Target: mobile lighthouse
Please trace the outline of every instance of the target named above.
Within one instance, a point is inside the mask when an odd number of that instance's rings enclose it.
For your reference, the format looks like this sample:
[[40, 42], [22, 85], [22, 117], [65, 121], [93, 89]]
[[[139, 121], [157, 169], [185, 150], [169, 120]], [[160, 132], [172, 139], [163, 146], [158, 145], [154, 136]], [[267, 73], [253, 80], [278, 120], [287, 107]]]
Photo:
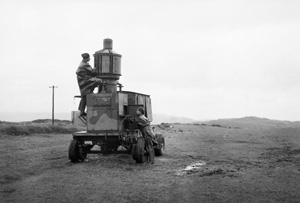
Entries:
[[[121, 55], [112, 50], [114, 42], [110, 39], [104, 39], [103, 44], [103, 49], [99, 50], [94, 53], [94, 67], [97, 73], [97, 77], [102, 79], [102, 83], [98, 88], [98, 93], [87, 94], [87, 117], [76, 116], [72, 119], [78, 119], [86, 125], [86, 131], [76, 132], [72, 134], [73, 137], [69, 146], [69, 159], [73, 162], [81, 162], [85, 160], [88, 154], [95, 153], [131, 153], [134, 160], [138, 163], [142, 163], [146, 161], [147, 157], [144, 150], [145, 142], [141, 132], [135, 124], [131, 124], [124, 121], [125, 116], [130, 115], [135, 116], [136, 110], [140, 107], [145, 108], [145, 116], [152, 122], [152, 115], [151, 100], [149, 95], [130, 91], [122, 91], [122, 85], [118, 82], [121, 75]], [[160, 134], [156, 134], [158, 144], [154, 149], [156, 155], [161, 156], [164, 145], [164, 137]]]

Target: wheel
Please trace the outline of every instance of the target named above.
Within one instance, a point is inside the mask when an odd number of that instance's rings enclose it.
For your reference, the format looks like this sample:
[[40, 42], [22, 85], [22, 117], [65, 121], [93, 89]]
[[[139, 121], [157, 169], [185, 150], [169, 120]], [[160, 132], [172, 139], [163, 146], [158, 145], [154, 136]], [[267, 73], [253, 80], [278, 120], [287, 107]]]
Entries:
[[136, 163], [144, 163], [145, 161], [145, 141], [143, 137], [139, 137], [137, 140], [136, 147]]
[[68, 152], [69, 154], [69, 158], [71, 162], [75, 163], [79, 161], [80, 157], [79, 150], [78, 141], [76, 139], [72, 139], [70, 143]]
[[165, 141], [163, 136], [160, 134], [156, 134], [156, 138], [158, 142], [158, 145], [154, 148], [155, 156], [161, 156], [163, 155], [162, 150], [163, 149], [165, 145]]
[[155, 147], [157, 148], [154, 148], [155, 156], [162, 156], [162, 146], [161, 148], [160, 143], [157, 143], [159, 144]]

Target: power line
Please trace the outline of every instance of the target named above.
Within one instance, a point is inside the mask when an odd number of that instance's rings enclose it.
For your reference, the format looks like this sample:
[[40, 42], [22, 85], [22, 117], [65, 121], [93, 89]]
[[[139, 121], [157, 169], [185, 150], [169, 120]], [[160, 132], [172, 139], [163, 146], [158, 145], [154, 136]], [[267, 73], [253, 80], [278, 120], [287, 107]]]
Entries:
[[58, 86], [53, 86], [55, 85], [51, 86], [48, 88], [52, 88], [52, 125], [54, 125], [54, 88], [58, 88]]

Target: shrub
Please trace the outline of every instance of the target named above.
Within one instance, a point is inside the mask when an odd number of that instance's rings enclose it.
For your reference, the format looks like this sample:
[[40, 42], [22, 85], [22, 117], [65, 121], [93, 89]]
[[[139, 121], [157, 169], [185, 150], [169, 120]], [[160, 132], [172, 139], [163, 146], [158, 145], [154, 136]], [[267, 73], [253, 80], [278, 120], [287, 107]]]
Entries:
[[30, 133], [28, 129], [26, 127], [22, 126], [10, 126], [5, 129], [6, 134], [11, 135], [29, 135]]
[[218, 124], [213, 124], [210, 126], [217, 127], [224, 127]]
[[73, 126], [51, 125], [43, 124], [36, 124], [32, 125], [32, 124], [25, 125], [21, 125], [15, 124], [17, 125], [1, 125], [0, 132], [0, 134], [11, 135], [21, 135], [40, 134], [48, 134], [53, 133], [62, 134], [66, 134], [78, 131], [84, 130], [84, 128], [77, 127]]

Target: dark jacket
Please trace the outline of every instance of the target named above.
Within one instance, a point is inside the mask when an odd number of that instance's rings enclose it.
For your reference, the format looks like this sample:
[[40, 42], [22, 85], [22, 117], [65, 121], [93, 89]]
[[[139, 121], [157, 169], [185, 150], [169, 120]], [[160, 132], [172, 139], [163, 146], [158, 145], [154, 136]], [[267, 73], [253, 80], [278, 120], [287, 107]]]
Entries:
[[90, 63], [81, 62], [76, 72], [77, 76], [78, 83], [80, 90], [81, 95], [83, 96], [89, 93], [93, 92], [94, 88], [101, 83], [101, 79], [94, 77], [97, 75], [95, 71], [89, 64]]

